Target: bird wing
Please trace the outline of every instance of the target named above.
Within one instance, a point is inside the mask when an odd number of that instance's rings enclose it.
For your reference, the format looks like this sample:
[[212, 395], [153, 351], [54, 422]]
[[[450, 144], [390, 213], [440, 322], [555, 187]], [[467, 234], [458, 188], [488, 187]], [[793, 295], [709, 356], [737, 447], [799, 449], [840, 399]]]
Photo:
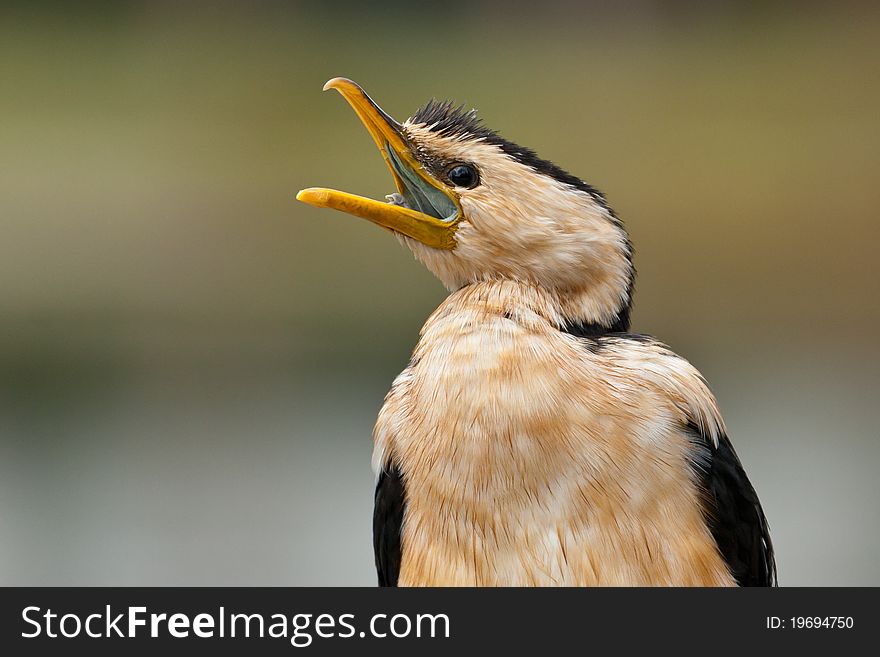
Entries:
[[628, 363], [637, 369], [643, 381], [664, 391], [682, 413], [683, 430], [691, 440], [693, 446], [690, 460], [701, 494], [702, 511], [718, 548], [736, 582], [741, 586], [774, 586], [777, 582], [775, 559], [767, 521], [759, 500], [728, 437], [714, 397], [700, 373], [689, 363], [660, 342], [649, 336], [629, 333], [612, 333], [601, 336], [577, 336], [588, 349]]
[[692, 423], [686, 430], [698, 439], [709, 453], [692, 462], [701, 487], [703, 512], [717, 546], [737, 584], [741, 586], [777, 586], [775, 558], [767, 521], [757, 495], [745, 472], [731, 443], [726, 434], [719, 435], [717, 446]]
[[379, 586], [388, 587], [397, 586], [401, 562], [401, 534], [405, 503], [405, 490], [400, 471], [396, 465], [389, 464], [387, 468], [382, 468], [379, 473], [376, 488], [373, 521], [373, 536], [374, 550]]

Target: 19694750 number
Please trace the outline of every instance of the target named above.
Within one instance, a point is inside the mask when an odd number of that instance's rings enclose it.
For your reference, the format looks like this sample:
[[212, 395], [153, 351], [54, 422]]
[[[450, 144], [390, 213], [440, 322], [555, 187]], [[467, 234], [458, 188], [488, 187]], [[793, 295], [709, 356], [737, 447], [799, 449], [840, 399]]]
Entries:
[[767, 629], [852, 629], [854, 624], [853, 617], [847, 616], [794, 616], [786, 618], [782, 618], [777, 616], [768, 616], [766, 619], [766, 625]]

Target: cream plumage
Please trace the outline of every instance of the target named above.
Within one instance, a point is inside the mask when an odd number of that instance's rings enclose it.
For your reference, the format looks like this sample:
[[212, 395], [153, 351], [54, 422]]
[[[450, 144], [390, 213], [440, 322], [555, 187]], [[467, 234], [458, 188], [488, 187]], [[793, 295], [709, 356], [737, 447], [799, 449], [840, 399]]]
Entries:
[[473, 114], [447, 103], [431, 102], [402, 125], [391, 120], [352, 82], [338, 78], [327, 85], [339, 90], [357, 111], [389, 163], [399, 191], [385, 204], [331, 190], [304, 190], [298, 198], [318, 206], [339, 208], [391, 229], [452, 292], [424, 325], [410, 364], [395, 381], [376, 422], [374, 464], [378, 476], [373, 538], [380, 585], [769, 585], [775, 583], [775, 566], [767, 525], [758, 500], [728, 440], [714, 397], [696, 369], [652, 338], [628, 333], [633, 275], [629, 237], [599, 191], [481, 125]]

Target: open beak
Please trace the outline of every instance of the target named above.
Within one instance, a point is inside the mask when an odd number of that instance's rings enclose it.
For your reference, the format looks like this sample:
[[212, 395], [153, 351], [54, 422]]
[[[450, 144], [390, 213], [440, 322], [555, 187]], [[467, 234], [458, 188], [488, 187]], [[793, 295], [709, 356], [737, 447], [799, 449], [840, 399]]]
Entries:
[[433, 178], [412, 155], [401, 125], [379, 108], [359, 85], [345, 78], [334, 78], [324, 85], [324, 90], [335, 89], [340, 92], [356, 112], [375, 141], [392, 173], [399, 194], [391, 196], [388, 203], [326, 188], [307, 188], [296, 195], [297, 200], [319, 207], [329, 207], [369, 220], [383, 227], [410, 237], [433, 248], [450, 249], [455, 247], [454, 233], [462, 217], [462, 211], [459, 199], [453, 190]]

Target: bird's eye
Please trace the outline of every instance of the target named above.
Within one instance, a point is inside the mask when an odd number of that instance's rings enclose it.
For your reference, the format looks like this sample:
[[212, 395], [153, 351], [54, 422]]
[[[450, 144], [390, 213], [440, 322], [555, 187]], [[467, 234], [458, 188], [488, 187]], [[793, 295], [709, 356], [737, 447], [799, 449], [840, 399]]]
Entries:
[[455, 186], [469, 189], [475, 187], [479, 181], [479, 177], [476, 169], [472, 166], [465, 164], [455, 164], [447, 172], [447, 179]]

